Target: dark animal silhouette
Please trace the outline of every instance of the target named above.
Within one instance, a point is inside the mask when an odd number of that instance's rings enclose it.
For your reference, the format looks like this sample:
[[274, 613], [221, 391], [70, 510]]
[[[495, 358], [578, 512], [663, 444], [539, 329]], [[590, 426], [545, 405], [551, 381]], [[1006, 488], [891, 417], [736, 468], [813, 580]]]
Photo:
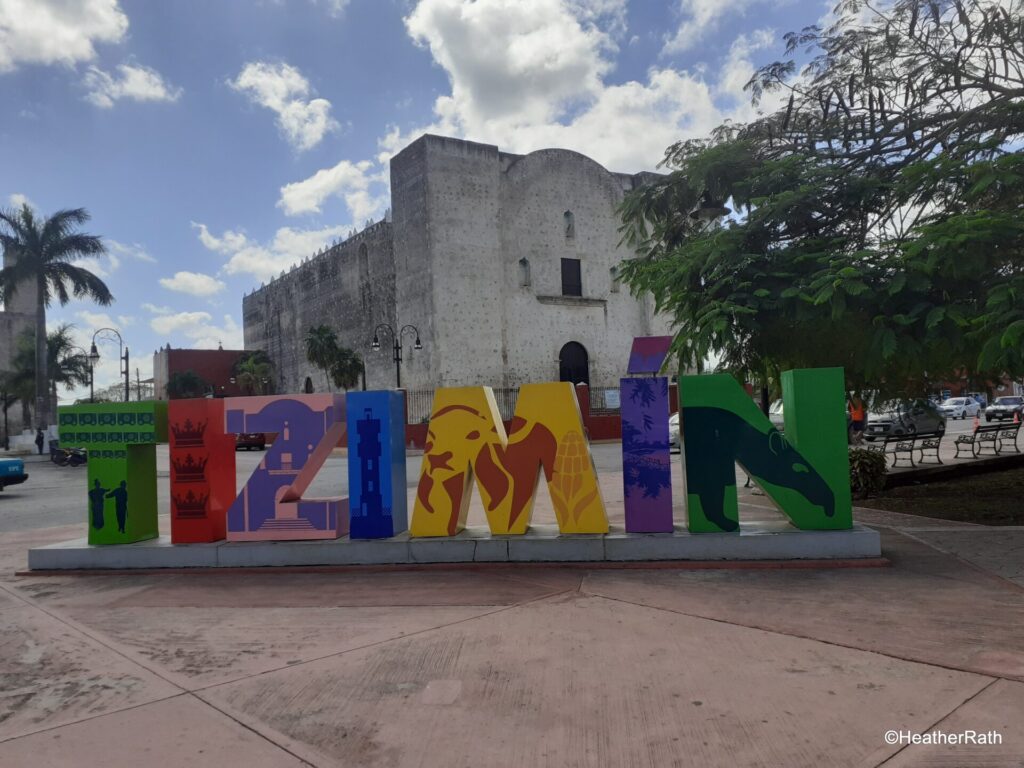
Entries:
[[725, 515], [724, 502], [726, 486], [736, 486], [735, 463], [740, 463], [753, 478], [800, 492], [812, 505], [822, 507], [825, 517], [833, 517], [835, 510], [835, 494], [825, 481], [798, 451], [773, 427], [765, 434], [733, 411], [713, 407], [691, 407], [682, 409], [683, 432], [686, 445], [686, 467], [687, 493], [699, 496], [705, 516], [724, 531], [735, 531], [738, 523]]

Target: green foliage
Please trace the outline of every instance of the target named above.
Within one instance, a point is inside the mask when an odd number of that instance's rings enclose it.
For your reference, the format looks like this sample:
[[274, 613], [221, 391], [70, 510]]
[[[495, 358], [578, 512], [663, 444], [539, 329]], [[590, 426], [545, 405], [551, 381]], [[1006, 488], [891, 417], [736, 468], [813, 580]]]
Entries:
[[856, 498], [866, 498], [883, 490], [885, 485], [888, 466], [885, 454], [881, 452], [860, 448], [850, 448], [849, 453], [851, 490]]
[[49, 422], [49, 406], [46, 343], [46, 310], [55, 298], [62, 307], [73, 297], [90, 299], [104, 306], [111, 304], [114, 299], [105, 283], [88, 269], [71, 263], [84, 258], [102, 255], [106, 251], [101, 238], [77, 231], [90, 218], [85, 209], [60, 210], [48, 218], [39, 218], [26, 203], [20, 210], [0, 210], [0, 247], [6, 256], [12, 257], [10, 263], [0, 270], [0, 298], [8, 301], [19, 291], [29, 291], [37, 298], [35, 341], [35, 401], [39, 404], [38, 422], [41, 427]]
[[166, 386], [166, 392], [169, 399], [187, 399], [204, 397], [212, 391], [211, 385], [195, 372], [191, 370], [176, 372], [171, 375]]
[[307, 359], [325, 373], [328, 382], [339, 388], [349, 389], [356, 386], [363, 369], [363, 361], [357, 352], [338, 345], [337, 335], [329, 326], [322, 325], [309, 328], [305, 341]]
[[[624, 239], [640, 256], [623, 264], [622, 277], [635, 293], [650, 292], [676, 325], [675, 349], [683, 364], [695, 367], [715, 355], [724, 369], [757, 379], [777, 381], [780, 369], [843, 365], [850, 389], [873, 389], [886, 398], [918, 395], [936, 381], [1024, 374], [1024, 190], [1024, 49], [1020, 44], [1023, 0], [998, 5], [976, 2], [937, 5], [921, 0], [900, 0], [882, 10], [851, 0], [839, 7], [840, 20], [828, 30], [811, 27], [787, 36], [791, 54], [799, 49], [811, 56], [800, 75], [792, 58], [760, 69], [748, 85], [756, 101], [778, 100], [779, 108], [746, 125], [723, 124], [707, 139], [679, 142], [668, 149], [664, 163], [672, 172], [628, 196], [622, 207]], [[734, 209], [732, 216], [707, 219], [722, 200]]]
[[274, 366], [269, 357], [262, 349], [243, 354], [233, 368], [233, 374], [240, 389], [247, 395], [262, 395], [271, 393], [273, 389]]
[[[47, 375], [50, 387], [63, 386], [67, 391], [79, 386], [88, 385], [90, 379], [89, 362], [83, 353], [75, 349], [71, 338], [72, 325], [64, 323], [47, 334]], [[36, 378], [36, 365], [34, 333], [30, 330], [19, 337], [17, 348], [11, 360], [11, 370], [4, 382], [6, 388], [15, 398], [27, 403], [33, 403]]]

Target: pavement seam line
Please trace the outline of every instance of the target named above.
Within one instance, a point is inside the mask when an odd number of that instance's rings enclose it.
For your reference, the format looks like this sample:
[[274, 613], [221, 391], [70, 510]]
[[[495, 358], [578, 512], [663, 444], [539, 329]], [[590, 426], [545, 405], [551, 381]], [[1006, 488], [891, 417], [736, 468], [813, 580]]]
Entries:
[[898, 533], [935, 551], [953, 558], [970, 569], [1014, 591], [1024, 592], [1024, 587], [1012, 580], [997, 573], [988, 570], [954, 552], [945, 549], [938, 545], [921, 538], [906, 530], [894, 529]]
[[109, 711], [97, 714], [89, 715], [67, 722], [54, 725], [45, 726], [36, 730], [2, 738], [0, 738], [0, 745], [71, 726], [89, 722], [111, 715], [120, 714], [151, 705], [190, 695], [189, 691], [180, 691], [169, 696], [157, 698], [153, 700], [113, 709]]
[[[926, 733], [931, 731], [954, 714], [960, 709], [971, 702], [997, 683], [1001, 678], [993, 680], [987, 684], [958, 704], [951, 710], [930, 725], [920, 731], [920, 733]], [[874, 768], [880, 768], [895, 758], [912, 745], [906, 744], [901, 747], [895, 752], [877, 764]]]
[[216, 688], [241, 682], [288, 669], [293, 669], [327, 659], [393, 642], [418, 636], [422, 634], [463, 624], [554, 597], [580, 591], [568, 589], [545, 594], [529, 600], [500, 607], [458, 620], [419, 630], [403, 635], [382, 640], [304, 660], [294, 664], [281, 666], [232, 679], [190, 689], [191, 693], [202, 693]]
[[660, 606], [654, 606], [636, 602], [623, 598], [606, 595], [594, 592], [588, 592], [589, 595], [642, 608], [672, 613], [697, 619], [705, 620], [729, 626], [756, 630], [779, 636], [795, 638], [823, 644], [839, 648], [877, 655], [886, 658], [938, 668], [991, 679], [992, 681], [1001, 680], [1017, 683], [1024, 682], [1022, 679], [962, 668], [930, 661], [924, 661], [891, 653], [856, 646], [796, 633], [789, 633], [776, 629], [755, 625], [751, 625]]

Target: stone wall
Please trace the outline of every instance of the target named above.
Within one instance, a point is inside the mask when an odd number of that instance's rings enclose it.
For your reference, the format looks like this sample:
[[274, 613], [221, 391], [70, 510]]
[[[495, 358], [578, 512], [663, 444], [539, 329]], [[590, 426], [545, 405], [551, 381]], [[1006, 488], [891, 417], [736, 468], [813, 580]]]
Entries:
[[276, 366], [278, 392], [301, 392], [308, 376], [316, 392], [327, 391], [325, 375], [306, 360], [304, 341], [309, 328], [326, 323], [338, 333], [340, 343], [360, 353], [366, 362], [368, 387], [393, 387], [393, 366], [389, 349], [375, 354], [368, 347], [377, 323], [394, 323], [394, 254], [391, 222], [382, 221], [347, 240], [309, 259], [285, 274], [243, 298], [244, 345], [247, 350], [264, 349]]
[[[620, 220], [617, 209], [625, 194], [652, 176], [611, 173], [589, 158], [568, 150], [543, 150], [524, 156], [499, 152], [498, 147], [426, 134], [391, 159], [392, 222], [381, 222], [306, 262], [244, 298], [245, 348], [266, 350], [279, 370], [278, 391], [300, 391], [308, 375], [318, 392], [324, 389], [324, 376], [306, 361], [302, 342], [310, 326], [326, 323], [338, 331], [343, 344], [359, 351], [367, 362], [367, 385], [371, 388], [395, 387], [390, 337], [381, 334], [382, 351], [374, 353], [367, 348], [377, 323], [387, 323], [397, 330], [407, 323], [418, 327], [424, 350], [414, 351], [412, 334], [403, 338], [402, 386], [411, 389], [477, 385], [512, 388], [524, 383], [559, 380], [559, 352], [568, 341], [582, 344], [589, 354], [591, 386], [615, 388], [626, 366], [633, 336], [668, 333], [667, 320], [654, 316], [650, 300], [636, 299], [615, 280], [617, 264], [632, 254], [618, 245]], [[562, 296], [561, 259], [580, 259], [583, 296]]]

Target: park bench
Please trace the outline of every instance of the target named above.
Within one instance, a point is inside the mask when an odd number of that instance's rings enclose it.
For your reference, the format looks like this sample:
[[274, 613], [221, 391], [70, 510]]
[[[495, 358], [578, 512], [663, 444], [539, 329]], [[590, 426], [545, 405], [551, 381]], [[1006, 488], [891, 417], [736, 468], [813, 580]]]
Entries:
[[917, 434], [910, 434], [888, 434], [881, 438], [880, 442], [877, 440], [866, 445], [866, 449], [874, 452], [891, 455], [893, 460], [892, 466], [896, 467], [901, 459], [901, 454], [906, 454], [909, 461], [911, 467], [915, 466], [913, 454]]
[[1021, 424], [1016, 422], [1008, 426], [1000, 424], [976, 425], [971, 434], [958, 435], [955, 442], [957, 459], [962, 447], [970, 445], [972, 456], [976, 458], [986, 446], [992, 449], [994, 455], [998, 455], [1003, 448], [1005, 443], [1012, 445], [1015, 452], [1020, 452], [1016, 443]]

